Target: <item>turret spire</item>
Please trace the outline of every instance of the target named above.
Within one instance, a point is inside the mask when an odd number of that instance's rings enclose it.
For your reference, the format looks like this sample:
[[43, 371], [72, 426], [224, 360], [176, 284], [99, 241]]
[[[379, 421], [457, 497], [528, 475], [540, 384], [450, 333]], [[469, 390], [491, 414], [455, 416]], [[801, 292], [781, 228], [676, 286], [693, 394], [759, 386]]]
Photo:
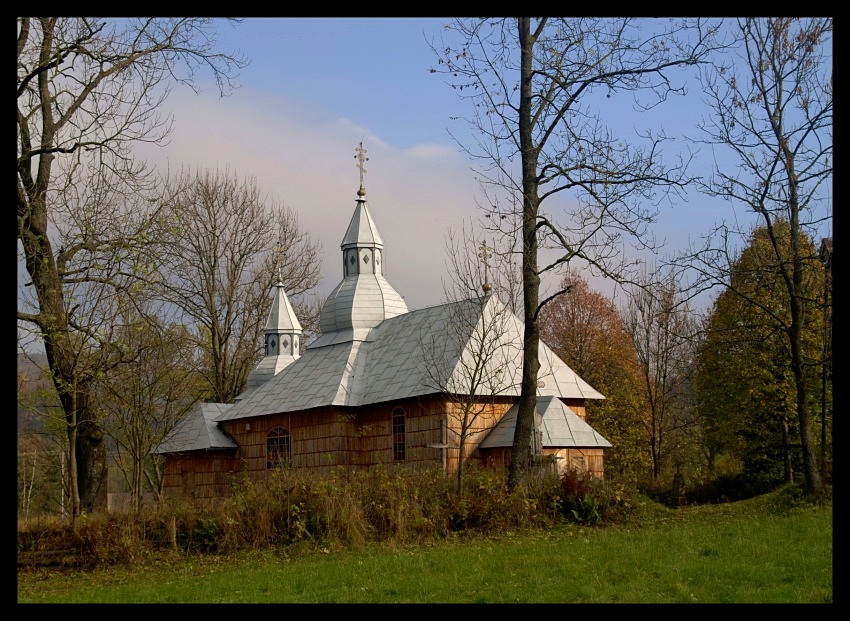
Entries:
[[360, 187], [357, 194], [362, 197], [365, 196], [364, 175], [367, 172], [364, 166], [365, 162], [370, 160], [369, 158], [364, 156], [367, 151], [363, 146], [362, 140], [355, 149], [357, 153], [354, 157], [359, 161], [356, 165], [360, 172]]
[[285, 249], [283, 246], [283, 242], [280, 237], [274, 251], [274, 261], [276, 266], [278, 278], [278, 284], [283, 282], [282, 276], [281, 263], [285, 256]]
[[343, 280], [331, 293], [324, 304], [320, 318], [321, 336], [307, 348], [322, 347], [326, 345], [366, 339], [370, 330], [386, 319], [408, 312], [407, 304], [384, 277], [384, 244], [370, 213], [365, 196], [364, 178], [366, 157], [366, 150], [361, 142], [356, 149], [357, 168], [360, 172], [360, 188], [357, 193], [354, 212], [340, 246], [342, 251]]

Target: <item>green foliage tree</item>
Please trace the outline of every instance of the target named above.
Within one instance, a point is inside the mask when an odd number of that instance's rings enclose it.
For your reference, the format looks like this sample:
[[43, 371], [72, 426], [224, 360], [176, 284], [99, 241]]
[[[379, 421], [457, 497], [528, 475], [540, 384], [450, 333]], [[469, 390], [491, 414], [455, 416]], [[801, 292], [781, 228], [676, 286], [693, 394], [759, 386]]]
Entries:
[[[536, 400], [539, 340], [539, 314], [544, 305], [562, 291], [541, 300], [539, 293], [541, 274], [578, 262], [589, 262], [597, 271], [618, 279], [628, 279], [628, 264], [621, 250], [626, 241], [642, 247], [649, 244], [646, 230], [654, 215], [646, 199], [657, 205], [659, 191], [676, 189], [687, 181], [685, 160], [665, 167], [660, 157], [665, 135], [650, 132], [632, 141], [615, 138], [600, 118], [598, 99], [630, 92], [642, 106], [652, 107], [684, 88], [673, 83], [675, 70], [701, 63], [713, 47], [713, 30], [698, 20], [672, 21], [601, 18], [513, 18], [458, 20], [446, 28], [446, 41], [433, 45], [440, 65], [431, 71], [446, 74], [461, 96], [470, 98], [473, 108], [469, 120], [479, 138], [476, 145], [465, 145], [470, 154], [484, 163], [478, 170], [483, 188], [509, 197], [489, 196], [496, 225], [514, 220], [502, 217], [516, 204], [522, 206], [519, 233], [522, 257], [524, 339], [522, 386], [510, 471], [512, 488], [525, 481]], [[549, 265], [538, 266], [538, 248], [541, 243], [556, 247], [561, 255]], [[564, 216], [543, 210], [542, 206], [568, 196], [575, 199]]]
[[605, 396], [604, 400], [592, 400], [586, 405], [587, 422], [612, 443], [612, 447], [605, 452], [605, 475], [633, 482], [652, 467], [648, 440], [642, 420], [644, 409], [643, 393], [637, 355], [631, 336], [620, 313], [613, 302], [600, 293], [591, 289], [587, 281], [579, 276], [568, 276], [563, 279], [560, 288], [571, 292], [554, 300], [541, 311], [540, 319], [541, 339], [580, 376]]
[[[778, 221], [771, 231], [762, 226], [753, 232], [748, 245], [733, 264], [730, 285], [715, 300], [707, 325], [706, 338], [699, 351], [696, 387], [705, 442], [710, 456], [725, 455], [740, 463], [745, 474], [761, 489], [793, 479], [793, 472], [804, 464], [801, 448], [801, 433], [797, 411], [797, 389], [788, 336], [777, 324], [776, 318], [789, 324], [792, 312], [781, 270], [776, 267], [772, 235], [778, 235], [785, 253], [790, 245], [790, 225]], [[821, 398], [821, 381], [818, 364], [822, 351], [823, 314], [814, 312], [806, 313], [800, 336], [801, 353], [807, 362], [803, 370], [808, 406], [813, 408]], [[803, 274], [803, 295], [815, 299], [823, 287], [824, 270], [818, 262], [808, 262]], [[804, 237], [799, 248], [806, 253], [815, 252], [814, 242]]]
[[725, 148], [736, 160], [732, 166], [719, 167], [703, 187], [707, 193], [746, 207], [756, 218], [769, 247], [762, 255], [761, 270], [769, 281], [777, 280], [785, 298], [766, 303], [757, 294], [760, 290], [741, 289], [730, 275], [738, 265], [734, 260], [736, 242], [746, 242], [750, 230], [724, 224], [708, 237], [703, 247], [688, 254], [688, 264], [699, 272], [703, 286], [724, 285], [761, 310], [766, 324], [786, 338], [787, 367], [794, 377], [796, 415], [802, 449], [802, 462], [808, 493], [817, 496], [823, 487], [816, 460], [815, 441], [812, 430], [812, 401], [808, 370], [813, 361], [805, 343], [808, 322], [813, 313], [821, 314], [818, 296], [810, 290], [808, 280], [820, 259], [808, 240], [831, 215], [833, 158], [832, 18], [740, 18], [736, 25], [738, 45], [731, 50], [732, 58], [719, 57], [705, 76], [704, 91], [714, 114], [703, 126], [707, 143]]
[[19, 258], [24, 261], [32, 289], [22, 292], [26, 300], [19, 301], [18, 320], [32, 327], [43, 341], [53, 382], [64, 410], [68, 435], [73, 517], [93, 508], [99, 491], [103, 489], [106, 460], [102, 431], [90, 398], [94, 379], [114, 357], [110, 351], [111, 297], [115, 291], [129, 289], [134, 281], [149, 270], [151, 256], [139, 257], [158, 235], [152, 226], [161, 220], [157, 205], [146, 201], [153, 177], [132, 154], [132, 145], [140, 141], [160, 143], [170, 132], [170, 119], [160, 113], [173, 81], [192, 85], [195, 71], [209, 69], [222, 89], [229, 88], [232, 75], [244, 63], [240, 58], [215, 52], [214, 20], [182, 18], [101, 19], [66, 17], [20, 18], [17, 23], [17, 231]]

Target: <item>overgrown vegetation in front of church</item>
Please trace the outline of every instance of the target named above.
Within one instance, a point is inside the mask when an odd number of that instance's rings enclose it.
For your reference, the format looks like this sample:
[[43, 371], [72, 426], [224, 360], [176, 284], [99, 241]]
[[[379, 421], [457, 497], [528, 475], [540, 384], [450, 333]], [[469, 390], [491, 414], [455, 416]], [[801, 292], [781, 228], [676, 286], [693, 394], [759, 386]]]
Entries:
[[76, 535], [68, 525], [51, 520], [33, 520], [19, 527], [18, 551], [38, 558], [39, 551], [67, 551], [68, 561], [74, 564], [128, 563], [143, 562], [164, 551], [173, 550], [185, 553], [217, 553], [274, 546], [352, 548], [378, 541], [400, 545], [421, 544], [447, 538], [494, 534], [549, 527], [569, 521], [590, 526], [638, 519], [641, 502], [622, 485], [581, 479], [572, 474], [560, 478], [552, 474], [531, 478], [526, 494], [508, 492], [505, 472], [472, 468], [467, 475], [464, 496], [458, 501], [454, 479], [437, 470], [415, 471], [377, 468], [367, 471], [337, 470], [323, 477], [303, 470], [281, 470], [270, 473], [270, 479], [262, 484], [234, 478], [231, 496], [213, 505], [180, 500], [131, 514], [96, 514], [82, 517]]

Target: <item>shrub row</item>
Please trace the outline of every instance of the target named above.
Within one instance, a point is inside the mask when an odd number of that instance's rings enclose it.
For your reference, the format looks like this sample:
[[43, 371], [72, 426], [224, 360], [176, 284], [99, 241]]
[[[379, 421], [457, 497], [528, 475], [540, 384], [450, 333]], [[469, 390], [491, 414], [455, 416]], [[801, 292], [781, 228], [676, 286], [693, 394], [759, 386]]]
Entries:
[[189, 553], [217, 553], [241, 549], [300, 544], [356, 548], [368, 542], [381, 541], [403, 545], [421, 543], [460, 534], [497, 533], [533, 528], [547, 528], [563, 522], [576, 522], [590, 526], [629, 519], [636, 500], [621, 487], [594, 480], [585, 480], [571, 473], [559, 478], [552, 474], [533, 477], [524, 491], [509, 492], [505, 472], [472, 467], [467, 471], [464, 495], [459, 499], [454, 490], [455, 480], [438, 470], [414, 471], [376, 468], [365, 471], [338, 470], [323, 476], [297, 470], [276, 470], [264, 484], [245, 479], [233, 481], [231, 495], [212, 506], [177, 500], [136, 514], [101, 514], [81, 517], [76, 533], [66, 524], [33, 525], [18, 532], [18, 552], [29, 553], [41, 550], [74, 550], [91, 563], [141, 563], [162, 550], [175, 549]]

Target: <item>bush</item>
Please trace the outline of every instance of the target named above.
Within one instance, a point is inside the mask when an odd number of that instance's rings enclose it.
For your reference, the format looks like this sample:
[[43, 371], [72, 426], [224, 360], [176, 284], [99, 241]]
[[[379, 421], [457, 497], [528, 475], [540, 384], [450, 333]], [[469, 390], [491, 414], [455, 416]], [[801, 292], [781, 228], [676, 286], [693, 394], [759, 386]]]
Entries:
[[625, 483], [615, 484], [593, 478], [579, 476], [576, 471], [568, 471], [560, 479], [560, 498], [561, 512], [568, 520], [585, 525], [593, 526], [605, 523], [622, 523], [631, 521], [635, 518], [634, 514], [640, 502], [637, 497], [637, 489]]
[[689, 503], [703, 504], [729, 502], [750, 499], [777, 489], [783, 485], [783, 481], [771, 475], [766, 474], [758, 475], [742, 473], [723, 474], [713, 479], [700, 484], [689, 490], [687, 496]]
[[338, 547], [356, 548], [368, 542], [385, 542], [402, 545], [422, 543], [460, 533], [489, 535], [533, 528], [547, 528], [565, 520], [591, 525], [628, 519], [634, 494], [619, 486], [567, 474], [561, 477], [545, 472], [530, 476], [526, 490], [508, 491], [506, 470], [468, 466], [463, 497], [457, 498], [454, 478], [437, 469], [411, 471], [393, 467], [364, 470], [336, 469], [324, 475], [298, 470], [272, 471], [266, 481], [233, 480], [231, 496], [213, 504], [181, 500], [168, 502], [158, 509], [134, 514], [103, 514], [82, 517], [76, 536], [68, 524], [51, 523], [18, 532], [19, 553], [36, 550], [74, 549], [96, 563], [144, 563], [156, 552], [169, 553], [175, 548], [182, 553], [213, 553], [281, 546]]

